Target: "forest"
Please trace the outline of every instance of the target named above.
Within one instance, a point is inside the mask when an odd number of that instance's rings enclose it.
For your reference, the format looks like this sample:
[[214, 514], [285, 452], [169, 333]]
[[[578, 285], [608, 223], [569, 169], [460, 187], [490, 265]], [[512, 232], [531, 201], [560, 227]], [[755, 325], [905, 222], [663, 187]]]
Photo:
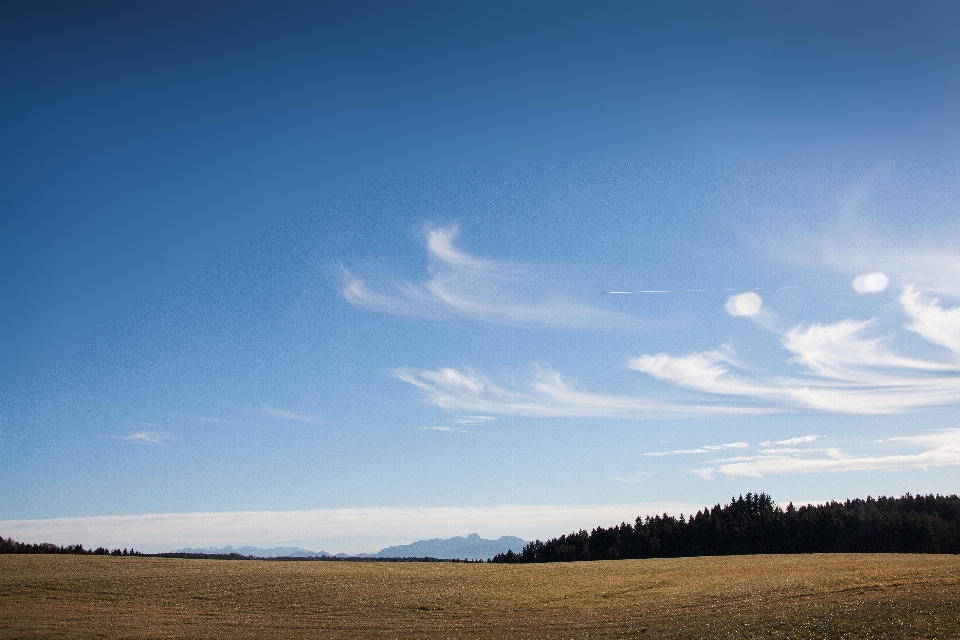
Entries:
[[582, 530], [543, 542], [539, 540], [527, 544], [520, 554], [509, 552], [495, 556], [491, 561], [503, 563], [557, 562], [591, 560], [765, 554], [826, 553], [960, 553], [960, 497], [938, 495], [867, 498], [796, 507], [791, 503], [783, 510], [765, 493], [750, 494], [731, 499], [729, 504], [701, 510], [694, 515], [676, 517], [664, 514], [606, 528], [598, 527], [589, 532]]
[[101, 547], [94, 549], [85, 549], [82, 544], [61, 546], [50, 543], [36, 543], [32, 544], [19, 542], [10, 538], [5, 539], [0, 535], [0, 554], [58, 554], [91, 555], [132, 556], [142, 556], [143, 554], [133, 549], [118, 549], [111, 550]]

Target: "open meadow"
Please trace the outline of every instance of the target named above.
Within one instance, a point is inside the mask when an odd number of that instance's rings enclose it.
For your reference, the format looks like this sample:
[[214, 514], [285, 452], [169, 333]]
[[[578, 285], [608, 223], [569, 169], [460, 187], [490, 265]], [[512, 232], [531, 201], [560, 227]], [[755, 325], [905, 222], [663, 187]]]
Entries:
[[521, 565], [446, 563], [227, 561], [57, 555], [0, 555], [0, 638], [689, 638], [960, 638], [960, 555], [872, 555], [838, 554], [708, 557]]

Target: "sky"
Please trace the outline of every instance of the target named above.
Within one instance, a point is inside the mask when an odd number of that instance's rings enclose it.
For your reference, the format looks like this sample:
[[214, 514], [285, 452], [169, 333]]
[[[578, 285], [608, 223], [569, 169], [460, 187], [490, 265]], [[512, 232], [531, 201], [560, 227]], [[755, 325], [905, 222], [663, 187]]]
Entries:
[[540, 539], [657, 513], [688, 514], [747, 492], [766, 492], [779, 504], [960, 491], [960, 81], [960, 5], [953, 2], [282, 2], [5, 2], [0, 3], [0, 534], [18, 540], [164, 551], [185, 546], [292, 545], [331, 552], [372, 552], [389, 545], [471, 533]]

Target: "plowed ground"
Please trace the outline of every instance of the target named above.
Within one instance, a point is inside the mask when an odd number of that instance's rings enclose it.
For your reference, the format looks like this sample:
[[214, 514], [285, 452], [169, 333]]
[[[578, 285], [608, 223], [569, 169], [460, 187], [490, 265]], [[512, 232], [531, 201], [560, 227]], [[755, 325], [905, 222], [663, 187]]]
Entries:
[[717, 557], [531, 565], [404, 563], [221, 561], [124, 557], [0, 555], [0, 638], [533, 638], [832, 638], [960, 638], [960, 556], [912, 555], [810, 555]]

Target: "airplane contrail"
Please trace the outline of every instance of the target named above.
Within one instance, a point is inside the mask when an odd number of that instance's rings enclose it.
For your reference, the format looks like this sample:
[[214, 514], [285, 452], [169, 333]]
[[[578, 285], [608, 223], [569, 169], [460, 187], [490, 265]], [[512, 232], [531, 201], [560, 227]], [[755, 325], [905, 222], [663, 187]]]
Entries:
[[643, 290], [621, 290], [603, 291], [600, 293], [606, 295], [629, 294], [655, 294], [659, 293], [716, 292], [745, 291], [750, 290], [754, 291], [776, 289], [831, 288], [842, 288], [842, 285], [821, 285], [817, 286], [806, 286], [808, 287], [796, 286], [762, 287], [732, 288], [704, 289], [685, 289], [663, 290], [659, 289]]

